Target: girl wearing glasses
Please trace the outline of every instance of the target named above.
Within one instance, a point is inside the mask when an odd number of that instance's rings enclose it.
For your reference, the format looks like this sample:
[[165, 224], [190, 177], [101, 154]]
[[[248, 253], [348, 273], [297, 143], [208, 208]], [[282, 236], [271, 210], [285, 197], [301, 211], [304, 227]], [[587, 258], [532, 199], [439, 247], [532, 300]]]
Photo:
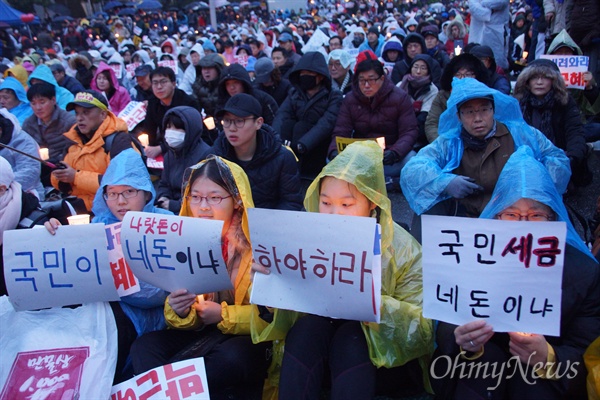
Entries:
[[[382, 270], [381, 307], [381, 324], [335, 319], [285, 310], [275, 310], [271, 324], [264, 315], [252, 319], [254, 341], [285, 339], [285, 351], [274, 351], [273, 366], [282, 365], [279, 382], [270, 379], [269, 383], [279, 388], [279, 399], [319, 399], [325, 381], [331, 384], [331, 399], [356, 400], [372, 399], [376, 393], [395, 396], [391, 391], [407, 390], [414, 394], [423, 392], [427, 374], [428, 355], [433, 351], [433, 322], [422, 317], [421, 247], [412, 236], [392, 221], [391, 206], [385, 187], [381, 148], [374, 141], [361, 141], [350, 145], [325, 167], [308, 189], [304, 204], [308, 212], [315, 212], [376, 218], [381, 227]], [[270, 273], [267, 269], [255, 263], [253, 267], [257, 272]]]
[[214, 293], [194, 294], [182, 289], [172, 292], [165, 303], [164, 312], [168, 324], [172, 329], [151, 333], [140, 338], [133, 344], [131, 352], [134, 371], [137, 374], [162, 365], [191, 358], [204, 357], [210, 394], [213, 399], [231, 398], [260, 399], [268, 365], [267, 351], [270, 347], [269, 343], [253, 345], [250, 335], [250, 315], [252, 308], [249, 303], [249, 293], [252, 253], [250, 244], [246, 208], [254, 206], [247, 176], [239, 166], [216, 156], [211, 157], [188, 169], [180, 215], [223, 221], [222, 242], [223, 255], [234, 289]]
[[[113, 224], [122, 221], [127, 211], [139, 211], [172, 215], [170, 211], [154, 207], [155, 192], [151, 179], [139, 153], [130, 148], [121, 152], [112, 159], [103, 177], [93, 202], [92, 211], [94, 215], [93, 223]], [[115, 384], [133, 377], [131, 369], [126, 369], [126, 364], [129, 353], [130, 346], [137, 337], [149, 332], [166, 328], [162, 308], [168, 293], [140, 280], [141, 291], [121, 298], [121, 302], [114, 302], [110, 303], [117, 324], [118, 336], [118, 356], [115, 377]], [[59, 221], [53, 218], [44, 224], [50, 233], [54, 234], [60, 225]]]

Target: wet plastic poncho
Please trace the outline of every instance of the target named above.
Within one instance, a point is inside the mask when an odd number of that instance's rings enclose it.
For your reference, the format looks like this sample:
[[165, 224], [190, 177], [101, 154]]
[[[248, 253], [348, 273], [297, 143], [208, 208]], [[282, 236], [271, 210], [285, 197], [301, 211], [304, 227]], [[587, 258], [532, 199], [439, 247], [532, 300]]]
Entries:
[[53, 75], [51, 69], [46, 65], [39, 65], [33, 72], [29, 77], [28, 81], [28, 85], [31, 86], [31, 79], [37, 79], [51, 84], [55, 87], [56, 93], [56, 97], [57, 105], [61, 108], [66, 110], [67, 103], [74, 101], [74, 95], [66, 89], [60, 86], [57, 82]]
[[[250, 335], [250, 318], [257, 306], [250, 305], [250, 295], [252, 255], [251, 247], [249, 247], [242, 253], [238, 271], [234, 284], [234, 304], [221, 303], [222, 309], [221, 313], [222, 321], [217, 324], [217, 328], [224, 334], [241, 335]], [[211, 159], [216, 159], [223, 179], [227, 186], [226, 190], [231, 193], [235, 201], [242, 206], [241, 227], [241, 232], [245, 237], [246, 241], [250, 244], [250, 238], [247, 215], [247, 208], [254, 208], [249, 181], [243, 169], [234, 163], [213, 155], [204, 160], [187, 170], [184, 179], [187, 184], [192, 171], [197, 169]], [[199, 327], [201, 323], [195, 309], [191, 307], [190, 312], [186, 318], [179, 317], [166, 301], [164, 309], [165, 316], [169, 325], [179, 329], [194, 329]], [[184, 189], [183, 199], [180, 214], [182, 216], [192, 216], [187, 197], [190, 193], [190, 185], [186, 185]], [[235, 238], [228, 234], [230, 248]]]
[[490, 201], [482, 212], [480, 218], [493, 219], [498, 214], [522, 198], [532, 199], [548, 206], [557, 214], [557, 220], [566, 222], [567, 226], [566, 242], [594, 260], [595, 259], [580, 237], [570, 221], [569, 216], [562, 200], [562, 196], [557, 192], [552, 180], [544, 166], [534, 158], [532, 150], [527, 146], [521, 146], [510, 158], [505, 165], [499, 177]]
[[528, 125], [524, 120], [517, 99], [501, 93], [472, 78], [456, 79], [452, 81], [453, 89], [447, 104], [447, 109], [441, 116], [439, 126], [439, 138], [424, 148], [404, 166], [400, 178], [402, 190], [413, 211], [419, 215], [428, 210], [434, 205], [451, 197], [444, 190], [456, 175], [452, 173], [460, 164], [464, 149], [464, 145], [461, 138], [461, 125], [457, 113], [457, 105], [468, 100], [493, 96], [495, 105], [494, 118], [506, 125], [514, 141], [515, 149], [525, 144], [531, 148], [535, 158], [545, 166], [559, 194], [565, 192], [571, 173], [569, 160], [562, 150], [553, 145], [540, 131]]
[[[99, 188], [94, 199], [92, 210], [94, 214], [93, 223], [113, 224], [119, 222], [109, 209], [103, 196], [104, 188], [109, 185], [127, 185], [139, 190], [143, 190], [152, 194], [151, 198], [144, 207], [142, 211], [147, 212], [172, 215], [170, 211], [154, 207], [155, 193], [149, 174], [139, 153], [132, 149], [126, 149], [118, 154], [110, 163], [103, 177]], [[146, 333], [166, 328], [163, 312], [163, 305], [168, 293], [150, 284], [140, 280], [141, 291], [121, 298], [121, 308], [133, 323], [139, 336]]]
[[[392, 218], [391, 202], [387, 196], [383, 169], [381, 148], [374, 141], [362, 141], [351, 144], [323, 169], [308, 189], [304, 203], [306, 210], [310, 212], [318, 212], [320, 182], [324, 177], [331, 176], [351, 183], [372, 202], [377, 205], [382, 233], [381, 240], [382, 252], [381, 323], [362, 322], [362, 328], [367, 340], [371, 361], [375, 366], [389, 368], [402, 365], [418, 357], [426, 379], [428, 368], [428, 357], [433, 351], [433, 332], [432, 321], [422, 316], [422, 270], [421, 247], [413, 237], [395, 223]], [[273, 340], [283, 340], [293, 323], [303, 314], [286, 310], [276, 310], [272, 323], [268, 324], [258, 316], [252, 320], [252, 334], [254, 342]], [[282, 352], [275, 346], [273, 366], [281, 362]], [[269, 377], [271, 384], [277, 385], [275, 373]]]
[[26, 92], [23, 86], [16, 78], [12, 77], [7, 77], [0, 85], [0, 91], [5, 89], [13, 91], [14, 94], [20, 103], [8, 111], [15, 116], [22, 126], [25, 120], [25, 119], [32, 115], [33, 111], [27, 98]]

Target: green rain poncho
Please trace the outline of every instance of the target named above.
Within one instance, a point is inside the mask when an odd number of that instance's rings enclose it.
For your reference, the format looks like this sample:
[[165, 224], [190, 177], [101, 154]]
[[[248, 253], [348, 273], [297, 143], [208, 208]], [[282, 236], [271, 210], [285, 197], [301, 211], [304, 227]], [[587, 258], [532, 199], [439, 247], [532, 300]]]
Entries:
[[[381, 299], [381, 323], [362, 323], [362, 328], [367, 340], [371, 361], [375, 366], [391, 368], [402, 365], [418, 357], [426, 376], [428, 357], [433, 351], [433, 330], [432, 321], [422, 317], [422, 268], [421, 247], [413, 237], [392, 221], [391, 204], [385, 188], [381, 149], [374, 141], [362, 141], [351, 144], [323, 169], [308, 189], [304, 204], [308, 212], [318, 212], [320, 180], [328, 175], [351, 183], [372, 202], [378, 206], [380, 223], [382, 231], [382, 276]], [[293, 324], [303, 314], [286, 310], [275, 310], [273, 322], [269, 324], [257, 316], [252, 322], [252, 335], [255, 342], [272, 340], [276, 341], [274, 359], [270, 375], [271, 383], [277, 386], [275, 371], [281, 363], [282, 351], [280, 344]]]

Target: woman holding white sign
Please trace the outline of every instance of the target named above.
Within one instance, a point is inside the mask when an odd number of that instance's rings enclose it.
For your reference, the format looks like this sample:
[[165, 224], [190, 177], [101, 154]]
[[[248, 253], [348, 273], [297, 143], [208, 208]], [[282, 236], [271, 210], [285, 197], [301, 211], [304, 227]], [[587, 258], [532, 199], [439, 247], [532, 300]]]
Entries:
[[[273, 366], [281, 365], [281, 376], [279, 382], [274, 374], [268, 383], [279, 388], [279, 399], [319, 399], [324, 382], [331, 381], [331, 399], [358, 400], [371, 399], [378, 392], [389, 395], [421, 394], [428, 385], [426, 372], [429, 355], [433, 350], [433, 322], [422, 317], [422, 291], [421, 248], [414, 238], [392, 220], [390, 201], [386, 192], [381, 149], [373, 140], [352, 143], [325, 167], [308, 189], [304, 203], [306, 211], [376, 218], [381, 226], [381, 323], [376, 323], [334, 319], [284, 310], [275, 310], [272, 323], [267, 323], [268, 315], [254, 316], [252, 323], [254, 342], [285, 339], [285, 350], [281, 359], [281, 352], [275, 351]], [[266, 268], [253, 264], [258, 272], [269, 273]]]
[[[530, 147], [522, 146], [508, 160], [499, 178], [491, 200], [481, 214], [481, 218], [491, 218], [514, 221], [564, 221], [567, 225], [567, 231], [562, 280], [562, 298], [560, 308], [560, 336], [555, 337], [533, 333], [511, 332], [494, 332], [494, 327], [483, 319], [475, 320], [459, 326], [440, 321], [437, 331], [437, 348], [430, 371], [435, 392], [439, 399], [586, 399], [586, 374], [583, 358], [584, 351], [600, 334], [600, 270], [596, 261], [571, 224], [565, 207], [546, 168], [534, 158]], [[540, 313], [537, 306], [529, 305], [523, 308], [523, 313]]]
[[173, 329], [148, 334], [136, 340], [131, 349], [134, 372], [138, 374], [159, 366], [191, 358], [204, 357], [211, 399], [260, 399], [269, 361], [267, 351], [271, 347], [269, 343], [254, 345], [250, 336], [250, 317], [254, 306], [249, 305], [249, 294], [252, 251], [250, 244], [246, 208], [254, 207], [248, 177], [238, 165], [215, 156], [209, 158], [188, 169], [180, 215], [223, 221], [222, 250], [228, 273], [234, 288], [214, 293], [197, 294], [181, 289], [172, 292], [165, 303], [164, 311], [167, 322]]

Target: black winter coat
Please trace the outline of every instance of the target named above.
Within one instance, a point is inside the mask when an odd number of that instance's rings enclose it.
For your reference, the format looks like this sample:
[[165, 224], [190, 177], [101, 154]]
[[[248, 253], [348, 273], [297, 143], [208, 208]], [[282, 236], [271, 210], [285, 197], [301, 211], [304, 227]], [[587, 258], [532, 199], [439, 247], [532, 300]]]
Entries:
[[202, 67], [196, 65], [196, 79], [192, 86], [192, 90], [198, 101], [200, 108], [204, 110], [207, 116], [214, 116], [216, 112], [219, 96], [219, 80], [218, 78], [208, 83], [202, 76]]
[[280, 107], [288, 96], [291, 90], [292, 86], [288, 79], [282, 79], [278, 85], [269, 86], [265, 86], [261, 84], [253, 84], [255, 90], [259, 90], [264, 92], [271, 96], [277, 103], [279, 107]]
[[257, 148], [251, 161], [241, 161], [237, 159], [234, 148], [228, 141], [224, 133], [220, 132], [210, 152], [240, 165], [247, 175], [249, 180], [255, 207], [264, 208], [299, 211], [302, 207], [303, 198], [297, 163], [293, 153], [281, 144], [280, 140], [276, 136], [272, 128], [264, 124], [261, 129], [257, 131]]

